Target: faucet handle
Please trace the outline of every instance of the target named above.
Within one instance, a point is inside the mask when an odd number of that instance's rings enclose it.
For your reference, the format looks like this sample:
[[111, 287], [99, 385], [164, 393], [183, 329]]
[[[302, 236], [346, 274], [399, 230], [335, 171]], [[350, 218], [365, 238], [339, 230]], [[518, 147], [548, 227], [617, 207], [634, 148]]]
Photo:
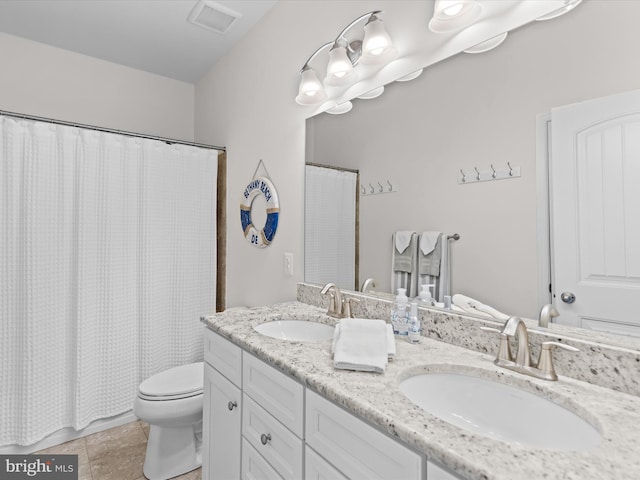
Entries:
[[537, 368], [541, 371], [546, 379], [551, 380], [557, 380], [558, 378], [553, 363], [552, 353], [552, 348], [556, 347], [564, 349], [568, 351], [576, 352], [580, 350], [575, 347], [558, 342], [552, 341], [542, 342], [538, 366]]
[[480, 327], [481, 330], [500, 335], [500, 343], [496, 359], [495, 359], [494, 363], [498, 365], [502, 365], [506, 362], [513, 362], [513, 358], [510, 347], [508, 336], [504, 333], [498, 329], [490, 327], [486, 327], [482, 326], [484, 327]]
[[342, 303], [343, 303], [342, 308], [342, 318], [353, 318], [352, 307], [352, 302], [356, 305], [360, 303], [360, 300], [356, 298], [352, 298], [346, 297], [348, 298], [343, 298]]

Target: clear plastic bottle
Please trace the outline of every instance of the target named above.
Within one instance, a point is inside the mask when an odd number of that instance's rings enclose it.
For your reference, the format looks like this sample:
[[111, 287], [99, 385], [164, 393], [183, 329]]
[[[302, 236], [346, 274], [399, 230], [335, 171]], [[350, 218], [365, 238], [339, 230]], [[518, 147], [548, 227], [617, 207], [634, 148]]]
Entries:
[[421, 337], [421, 324], [420, 319], [418, 315], [418, 303], [414, 301], [411, 305], [409, 320], [408, 329], [408, 341], [411, 343], [420, 343]]
[[418, 297], [416, 299], [420, 306], [433, 306], [435, 305], [430, 288], [436, 286], [433, 284], [421, 284], [421, 290]]
[[391, 322], [394, 334], [404, 336], [408, 335], [409, 305], [408, 297], [406, 295], [406, 288], [399, 288], [396, 298], [392, 307], [391, 316]]

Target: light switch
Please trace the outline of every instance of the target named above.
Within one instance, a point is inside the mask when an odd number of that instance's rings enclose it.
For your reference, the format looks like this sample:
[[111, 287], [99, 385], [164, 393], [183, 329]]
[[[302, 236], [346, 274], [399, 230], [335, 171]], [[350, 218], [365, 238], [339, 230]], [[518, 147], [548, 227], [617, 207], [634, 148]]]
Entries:
[[293, 276], [293, 253], [284, 253], [283, 269], [284, 275], [289, 277]]

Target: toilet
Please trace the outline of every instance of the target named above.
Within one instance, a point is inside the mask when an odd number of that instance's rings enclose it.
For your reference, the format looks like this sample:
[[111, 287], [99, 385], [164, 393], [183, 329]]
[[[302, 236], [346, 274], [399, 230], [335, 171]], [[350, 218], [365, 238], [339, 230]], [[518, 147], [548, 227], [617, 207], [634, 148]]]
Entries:
[[133, 412], [140, 419], [151, 425], [143, 469], [144, 476], [151, 480], [165, 480], [185, 473], [200, 467], [202, 463], [201, 447], [202, 441], [203, 389], [203, 362], [199, 362], [172, 368], [154, 375], [142, 382], [139, 386], [137, 396], [134, 401]]

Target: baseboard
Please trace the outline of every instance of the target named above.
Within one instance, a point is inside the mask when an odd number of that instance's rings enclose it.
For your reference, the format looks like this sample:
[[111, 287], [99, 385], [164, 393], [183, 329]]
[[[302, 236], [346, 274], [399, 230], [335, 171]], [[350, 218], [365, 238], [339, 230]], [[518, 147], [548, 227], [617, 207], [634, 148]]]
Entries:
[[16, 454], [20, 455], [32, 453], [42, 450], [73, 440], [138, 420], [131, 410], [122, 414], [104, 419], [100, 419], [93, 422], [83, 429], [78, 431], [72, 428], [65, 428], [53, 433], [42, 440], [34, 444], [26, 446], [12, 445], [0, 446], [0, 454]]

